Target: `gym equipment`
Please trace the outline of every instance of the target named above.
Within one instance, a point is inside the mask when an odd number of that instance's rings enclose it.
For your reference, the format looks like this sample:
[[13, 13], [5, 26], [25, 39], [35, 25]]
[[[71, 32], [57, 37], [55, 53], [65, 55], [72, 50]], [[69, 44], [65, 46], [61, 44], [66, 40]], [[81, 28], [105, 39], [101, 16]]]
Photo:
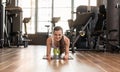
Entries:
[[[84, 46], [87, 47], [88, 47], [88, 45], [87, 41], [89, 41], [90, 37], [89, 39], [90, 35], [88, 32], [89, 30], [88, 26], [89, 28], [90, 24], [90, 23], [94, 17], [94, 14], [89, 12], [85, 13], [79, 14], [78, 15], [75, 21], [74, 20], [74, 24], [73, 27], [76, 28], [76, 37], [72, 43], [72, 51], [74, 54], [75, 50], [81, 50], [79, 49]], [[78, 49], [74, 49], [75, 45], [77, 48]], [[85, 42], [85, 45], [81, 43], [84, 43]], [[82, 42], [83, 40], [84, 42]], [[86, 41], [86, 39], [87, 39], [87, 40]], [[89, 45], [89, 47], [90, 47], [90, 46]], [[81, 47], [80, 47], [80, 46], [81, 46]]]
[[[5, 7], [6, 13], [6, 22], [8, 26], [8, 30], [12, 32], [22, 31], [22, 22], [23, 24], [22, 19], [23, 21], [22, 14], [23, 16], [22, 12], [22, 8], [20, 7], [6, 7], [8, 6]], [[9, 26], [10, 26], [10, 27], [9, 28]]]
[[31, 18], [24, 18], [23, 21], [25, 30], [25, 34], [23, 35], [22, 36], [22, 32], [20, 32], [18, 33], [17, 38], [18, 39], [17, 42], [17, 47], [21, 46], [19, 45], [24, 45], [25, 48], [28, 47], [28, 42], [32, 40], [28, 39], [27, 28], [27, 27], [26, 23], [30, 22]]
[[60, 19], [60, 17], [53, 17], [51, 22], [52, 24], [52, 30], [53, 30], [55, 26], [55, 22], [56, 24]]
[[[28, 46], [28, 42], [30, 41], [28, 38], [27, 29], [26, 24], [31, 20], [30, 16], [29, 18], [24, 18], [22, 21], [22, 8], [17, 6], [18, 7], [9, 7], [9, 6], [5, 8], [6, 12], [6, 24], [8, 25], [7, 28], [9, 32], [9, 36], [11, 37], [9, 37], [11, 44], [12, 45], [16, 45], [18, 48], [20, 45], [24, 45], [24, 47], [27, 47]], [[22, 23], [24, 23], [24, 27], [25, 33], [26, 34], [22, 35]]]
[[[71, 35], [67, 35], [72, 37], [70, 37], [70, 38], [72, 42], [70, 43], [72, 44], [71, 47], [73, 49], [71, 49], [73, 53], [78, 50], [78, 51], [81, 50], [94, 50], [101, 51], [101, 47], [100, 49], [98, 46], [100, 46], [101, 39], [103, 42], [103, 46], [105, 47], [106, 39], [105, 40], [106, 36], [106, 31], [105, 33], [106, 27], [106, 13], [105, 9], [103, 5], [101, 5], [99, 9], [100, 14], [97, 14], [95, 13], [97, 8], [95, 8], [95, 12], [92, 11], [88, 12], [86, 11], [86, 7], [83, 7], [83, 8], [80, 6], [77, 8], [81, 8], [83, 9], [77, 9], [76, 16], [76, 17], [75, 21], [71, 20], [68, 21], [70, 28], [70, 33], [66, 33]], [[106, 50], [106, 48], [103, 48], [102, 49], [102, 50]], [[77, 34], [75, 35], [71, 34], [74, 33], [73, 32]]]
[[6, 16], [6, 21], [7, 29], [9, 32], [8, 31], [10, 42], [10, 44], [14, 46], [15, 44], [18, 48], [20, 45], [24, 45], [24, 47], [27, 47], [28, 43], [26, 42], [25, 38], [27, 38], [27, 34], [23, 36], [22, 35], [22, 8], [20, 7], [9, 7], [9, 6], [5, 8]]
[[27, 25], [26, 25], [29, 21], [30, 23], [31, 18], [24, 18], [23, 21], [24, 24], [25, 34], [23, 35], [27, 35]]
[[31, 40], [29, 40], [27, 35], [22, 35], [22, 34], [21, 30], [19, 33], [18, 31], [17, 38], [17, 45], [16, 43], [17, 47], [18, 47], [22, 45], [24, 46], [24, 48], [28, 47], [28, 42]]
[[9, 48], [10, 46], [10, 42], [8, 38], [9, 38], [8, 31], [7, 30], [7, 26], [5, 25], [7, 25], [5, 21], [6, 21], [5, 16], [6, 16], [5, 7], [7, 2], [5, 1], [7, 0], [0, 0], [0, 47], [3, 48], [6, 44]]
[[102, 39], [104, 43], [103, 44], [105, 43], [105, 39], [106, 33], [105, 34], [106, 28], [106, 10], [104, 5], [100, 5], [99, 8], [98, 19], [93, 32], [92, 31], [92, 35], [94, 38], [94, 44], [93, 49], [99, 48], [101, 40], [102, 42]]
[[[115, 9], [119, 10], [118, 11], [117, 13], [118, 15], [117, 19], [118, 18], [117, 22], [119, 22], [114, 25], [116, 26], [110, 27], [112, 29], [109, 29], [108, 34], [107, 44], [109, 45], [110, 51], [110, 52], [114, 53], [115, 52], [120, 53], [120, 6], [119, 2], [118, 2], [115, 7]], [[113, 24], [114, 24], [114, 23], [113, 22]], [[112, 25], [112, 24], [111, 23], [111, 25]]]
[[22, 25], [23, 21], [22, 23], [23, 17], [23, 13], [22, 8], [18, 6], [18, 0], [6, 0], [8, 1], [5, 8], [6, 14], [6, 23], [9, 36], [9, 37], [11, 44], [11, 45], [15, 46], [13, 45], [17, 45], [18, 41], [19, 40], [21, 40], [17, 37], [20, 37], [21, 34], [20, 34], [22, 31]]
[[47, 26], [47, 34], [46, 38], [50, 37], [49, 36], [49, 29], [50, 25], [45, 25], [46, 28]]
[[1, 3], [0, 6], [0, 47], [4, 48], [3, 47], [4, 43], [4, 17], [3, 14], [4, 16], [3, 12], [4, 13], [3, 9], [3, 5]]
[[85, 36], [85, 31], [80, 31], [79, 34], [80, 32], [80, 36]]

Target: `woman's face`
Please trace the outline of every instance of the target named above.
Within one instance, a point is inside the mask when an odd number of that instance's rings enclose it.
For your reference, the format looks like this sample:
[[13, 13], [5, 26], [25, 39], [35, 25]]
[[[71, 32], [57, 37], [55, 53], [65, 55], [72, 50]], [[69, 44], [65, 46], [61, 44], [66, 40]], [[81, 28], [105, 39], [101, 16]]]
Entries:
[[59, 31], [54, 31], [54, 40], [56, 41], [60, 41], [61, 40], [63, 35], [62, 30], [57, 30]]

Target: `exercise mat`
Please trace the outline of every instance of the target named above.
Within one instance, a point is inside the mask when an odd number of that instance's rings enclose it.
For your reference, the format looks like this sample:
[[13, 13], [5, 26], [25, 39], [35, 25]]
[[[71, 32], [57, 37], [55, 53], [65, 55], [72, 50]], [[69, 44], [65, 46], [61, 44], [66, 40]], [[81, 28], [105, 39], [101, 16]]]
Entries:
[[[51, 59], [54, 60], [60, 60], [65, 58], [62, 57], [55, 57], [53, 55]], [[69, 60], [73, 60], [73, 59], [70, 55], [68, 59]], [[47, 57], [45, 56], [43, 56], [43, 59], [47, 59]]]

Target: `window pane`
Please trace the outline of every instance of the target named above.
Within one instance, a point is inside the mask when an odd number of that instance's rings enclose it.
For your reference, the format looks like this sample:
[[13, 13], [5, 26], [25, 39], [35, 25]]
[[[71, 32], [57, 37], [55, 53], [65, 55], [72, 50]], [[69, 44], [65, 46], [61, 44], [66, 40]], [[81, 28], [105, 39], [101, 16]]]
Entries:
[[74, 0], [74, 6], [75, 8], [81, 5], [85, 5], [88, 6], [88, 2], [90, 1], [87, 0]]
[[[51, 30], [51, 26], [52, 26], [51, 22], [52, 14], [52, 0], [39, 0], [39, 4], [38, 9], [39, 7], [38, 14], [38, 19], [39, 23], [38, 21], [37, 31], [40, 32], [46, 32], [47, 30], [48, 29], [44, 26], [46, 25], [50, 25], [50, 32]], [[54, 0], [54, 15], [52, 16], [56, 17], [60, 17], [61, 18], [59, 22], [55, 24], [57, 25], [61, 25], [66, 26], [63, 28], [68, 29], [68, 24], [67, 24], [66, 25], [62, 23], [67, 23], [67, 21], [70, 17], [71, 19], [70, 15], [71, 17], [71, 1], [69, 0]], [[61, 23], [63, 24], [58, 24]]]
[[67, 21], [70, 17], [71, 19], [71, 8], [67, 8], [63, 7], [65, 8], [55, 8], [54, 13], [55, 18], [56, 17], [60, 17], [60, 21]]
[[90, 0], [90, 6], [97, 6], [97, 0]]
[[57, 7], [71, 7], [71, 0], [54, 0], [54, 5], [55, 9]]
[[51, 22], [51, 15], [52, 7], [51, 9], [52, 5], [52, 0], [38, 0], [38, 4], [39, 2], [38, 7], [38, 17], [37, 21], [38, 19], [37, 26], [37, 32], [47, 32], [47, 27], [45, 27], [45, 25], [49, 25], [50, 27], [49, 27], [51, 31], [51, 25], [52, 25]]
[[[33, 33], [31, 34], [35, 33], [35, 0], [19, 0], [19, 5], [18, 3], [19, 7], [22, 7], [23, 11], [23, 19], [27, 17], [31, 17], [31, 19], [29, 23], [27, 23], [27, 30], [28, 34], [29, 34]], [[24, 34], [24, 25], [22, 25], [22, 30]]]
[[41, 7], [51, 7], [52, 5], [52, 0], [38, 0], [38, 5], [39, 9]]
[[51, 31], [51, 27], [51, 23], [49, 22], [43, 22], [39, 21], [38, 23], [37, 32], [47, 32], [48, 29], [47, 29], [46, 25], [50, 25], [49, 29], [50, 29], [49, 31]]
[[24, 8], [23, 11], [23, 18], [26, 17], [30, 17], [31, 15], [31, 9], [29, 8]]
[[60, 17], [60, 20], [57, 24], [56, 22], [56, 26], [61, 26], [63, 28], [63, 32], [64, 32], [69, 29], [68, 24], [68, 19], [72, 18], [71, 17], [71, 0], [54, 0], [54, 17]]
[[[97, 0], [74, 0], [74, 9], [73, 9], [75, 13], [77, 8], [77, 7], [81, 5], [83, 5], [88, 6], [87, 10], [90, 10], [92, 8], [89, 8], [89, 4], [91, 6], [97, 6]], [[76, 19], [76, 15], [74, 13], [73, 18], [74, 19]], [[89, 3], [89, 1], [90, 1], [90, 2]]]
[[66, 21], [61, 21], [57, 23], [56, 22], [56, 26], [61, 26], [63, 29], [63, 31], [65, 34], [66, 30], [69, 30], [68, 22]]
[[31, 1], [33, 0], [19, 0], [19, 4], [18, 5], [23, 8], [26, 8], [31, 7]]
[[51, 21], [51, 8], [39, 8], [38, 11], [38, 21]]
[[[38, 17], [37, 22], [38, 20], [37, 27], [37, 31], [40, 32], [47, 32], [47, 30], [45, 26], [46, 25], [50, 25], [50, 30], [51, 28], [52, 23], [51, 25], [52, 5], [52, 0], [38, 0]], [[56, 17], [60, 17], [61, 18], [59, 22], [57, 23], [56, 24], [56, 25], [60, 25], [61, 26], [66, 30], [69, 28], [68, 25], [68, 24], [67, 20], [71, 18], [71, 1], [73, 0], [54, 0], [54, 15], [52, 16]], [[19, 0], [19, 6], [22, 7], [23, 11], [23, 18], [27, 17], [31, 17], [31, 19], [30, 23], [27, 24], [27, 29], [28, 33], [35, 33], [35, 1], [37, 0]], [[97, 0], [74, 0], [74, 11], [76, 11], [76, 8], [81, 5], [85, 5], [88, 6], [88, 5], [92, 6], [96, 6], [97, 4]], [[73, 17], [74, 15], [74, 19], [76, 15], [74, 13]], [[23, 26], [23, 31], [24, 29], [24, 24]], [[90, 1], [90, 4], [87, 3]]]
[[[54, 0], [54, 6], [53, 10], [54, 8], [53, 17], [60, 17], [60, 21], [57, 23], [55, 24], [65, 28], [65, 30], [69, 29], [68, 25], [68, 21], [67, 23], [68, 19], [72, 18], [71, 17], [71, 0]], [[52, 10], [51, 6], [52, 8], [52, 0], [38, 0], [39, 1], [39, 5], [38, 9], [39, 7], [38, 14], [38, 22], [39, 20], [38, 25], [38, 29], [37, 30], [41, 32], [44, 30], [45, 30], [45, 31], [47, 30], [42, 28], [46, 28], [44, 27], [46, 24], [51, 26], [51, 21], [50, 23], [51, 20]], [[74, 11], [76, 11], [76, 8], [81, 5], [86, 5], [86, 6], [90, 5], [94, 6], [96, 4], [96, 0], [74, 0]], [[74, 13], [74, 19], [76, 15]], [[41, 26], [41, 24], [44, 25], [44, 26]], [[89, 5], [89, 1], [91, 1], [90, 3]], [[42, 30], [40, 29], [44, 29]]]

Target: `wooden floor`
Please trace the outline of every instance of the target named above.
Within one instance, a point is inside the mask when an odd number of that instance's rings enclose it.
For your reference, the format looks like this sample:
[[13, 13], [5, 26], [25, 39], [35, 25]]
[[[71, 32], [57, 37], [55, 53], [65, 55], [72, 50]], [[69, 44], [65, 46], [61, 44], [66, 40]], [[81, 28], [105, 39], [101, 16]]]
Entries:
[[46, 52], [46, 46], [28, 46], [28, 48], [22, 48], [24, 47], [18, 48], [8, 48], [0, 49], [0, 72], [120, 72], [120, 54], [115, 54], [104, 52], [96, 52], [84, 51], [76, 52], [73, 56], [70, 51], [70, 54], [73, 58], [73, 60], [63, 61], [65, 60], [56, 60], [48, 61], [44, 59], [43, 58]]

